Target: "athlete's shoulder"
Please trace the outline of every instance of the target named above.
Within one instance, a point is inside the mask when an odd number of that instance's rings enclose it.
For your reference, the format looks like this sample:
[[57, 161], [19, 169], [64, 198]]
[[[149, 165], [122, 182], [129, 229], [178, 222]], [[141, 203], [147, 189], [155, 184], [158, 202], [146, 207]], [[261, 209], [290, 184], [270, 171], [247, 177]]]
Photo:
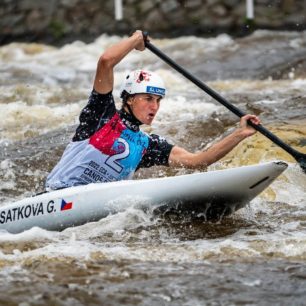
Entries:
[[105, 94], [99, 93], [93, 89], [91, 93], [87, 104], [81, 112], [79, 119], [80, 123], [76, 130], [76, 133], [73, 138], [73, 141], [78, 141], [86, 139], [90, 137], [116, 114], [116, 110], [115, 103], [113, 97], [112, 92]]
[[150, 139], [152, 141], [156, 143], [163, 143], [167, 142], [166, 138], [157, 134], [148, 134], [148, 136]]

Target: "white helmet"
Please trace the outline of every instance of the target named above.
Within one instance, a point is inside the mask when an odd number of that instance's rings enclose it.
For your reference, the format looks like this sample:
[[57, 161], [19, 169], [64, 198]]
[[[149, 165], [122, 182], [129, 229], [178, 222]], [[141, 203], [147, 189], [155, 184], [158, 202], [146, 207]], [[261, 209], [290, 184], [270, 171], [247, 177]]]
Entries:
[[120, 91], [120, 95], [122, 99], [126, 91], [127, 94], [148, 93], [158, 95], [164, 97], [165, 95], [165, 88], [163, 80], [156, 73], [144, 70], [136, 70], [129, 73], [126, 77], [122, 85]]

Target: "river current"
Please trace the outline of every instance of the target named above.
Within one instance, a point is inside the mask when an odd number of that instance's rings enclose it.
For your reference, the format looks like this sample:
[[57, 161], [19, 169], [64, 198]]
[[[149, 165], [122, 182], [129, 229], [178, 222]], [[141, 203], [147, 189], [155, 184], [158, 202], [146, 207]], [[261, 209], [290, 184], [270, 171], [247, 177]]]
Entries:
[[[247, 206], [229, 217], [214, 223], [177, 216], [157, 217], [134, 207], [96, 222], [58, 232], [53, 232], [35, 228], [19, 234], [0, 233], [0, 305], [248, 305], [305, 305], [306, 288], [306, 177], [292, 157], [261, 135], [257, 134], [244, 142], [219, 162], [211, 166], [208, 170], [221, 169], [275, 160], [285, 160], [290, 167], [265, 191]], [[46, 175], [59, 159], [78, 122], [78, 114], [85, 105], [92, 86], [97, 59], [106, 47], [118, 41], [122, 37], [102, 35], [89, 45], [79, 41], [57, 48], [41, 44], [15, 43], [0, 47], [0, 206], [42, 191]], [[306, 32], [280, 32], [258, 31], [247, 37], [236, 39], [225, 34], [212, 38], [185, 37], [152, 40], [153, 44], [242, 110], [259, 115], [263, 125], [299, 151], [306, 153]], [[144, 129], [164, 136], [170, 142], [194, 151], [203, 149], [235, 128], [239, 119], [172, 69], [147, 50], [143, 52], [133, 51], [116, 67], [114, 95], [118, 97], [120, 84], [127, 72], [139, 68], [154, 70], [164, 78], [168, 96], [162, 101], [160, 111], [153, 125]], [[137, 172], [136, 178], [160, 177], [190, 173], [190, 170], [155, 167]], [[119, 109], [121, 100], [115, 99]]]

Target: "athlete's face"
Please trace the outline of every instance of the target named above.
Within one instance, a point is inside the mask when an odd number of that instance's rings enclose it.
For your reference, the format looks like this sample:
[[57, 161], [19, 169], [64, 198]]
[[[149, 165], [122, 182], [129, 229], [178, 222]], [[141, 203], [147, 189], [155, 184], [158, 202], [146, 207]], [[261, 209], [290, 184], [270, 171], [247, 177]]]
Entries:
[[151, 124], [157, 113], [159, 109], [162, 97], [157, 95], [143, 93], [145, 94], [137, 94], [131, 98], [128, 102], [132, 110], [135, 117], [144, 124], [148, 125], [152, 125]]

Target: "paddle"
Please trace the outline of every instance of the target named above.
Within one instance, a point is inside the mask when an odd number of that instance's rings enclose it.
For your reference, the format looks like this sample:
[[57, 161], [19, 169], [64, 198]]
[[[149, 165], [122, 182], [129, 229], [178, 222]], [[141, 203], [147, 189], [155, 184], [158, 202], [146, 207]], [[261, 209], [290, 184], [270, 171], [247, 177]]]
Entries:
[[[143, 33], [144, 37], [145, 45], [149, 50], [159, 57], [168, 64], [208, 94], [223, 105], [232, 112], [241, 118], [245, 113], [229, 102], [215, 91], [209, 87], [176, 63], [170, 58], [165, 54], [149, 42], [147, 38], [147, 33]], [[261, 125], [256, 125], [249, 121], [248, 124], [250, 125], [277, 145], [291, 155], [299, 164], [302, 169], [306, 174], [306, 155], [294, 149], [280, 139], [268, 130]]]

